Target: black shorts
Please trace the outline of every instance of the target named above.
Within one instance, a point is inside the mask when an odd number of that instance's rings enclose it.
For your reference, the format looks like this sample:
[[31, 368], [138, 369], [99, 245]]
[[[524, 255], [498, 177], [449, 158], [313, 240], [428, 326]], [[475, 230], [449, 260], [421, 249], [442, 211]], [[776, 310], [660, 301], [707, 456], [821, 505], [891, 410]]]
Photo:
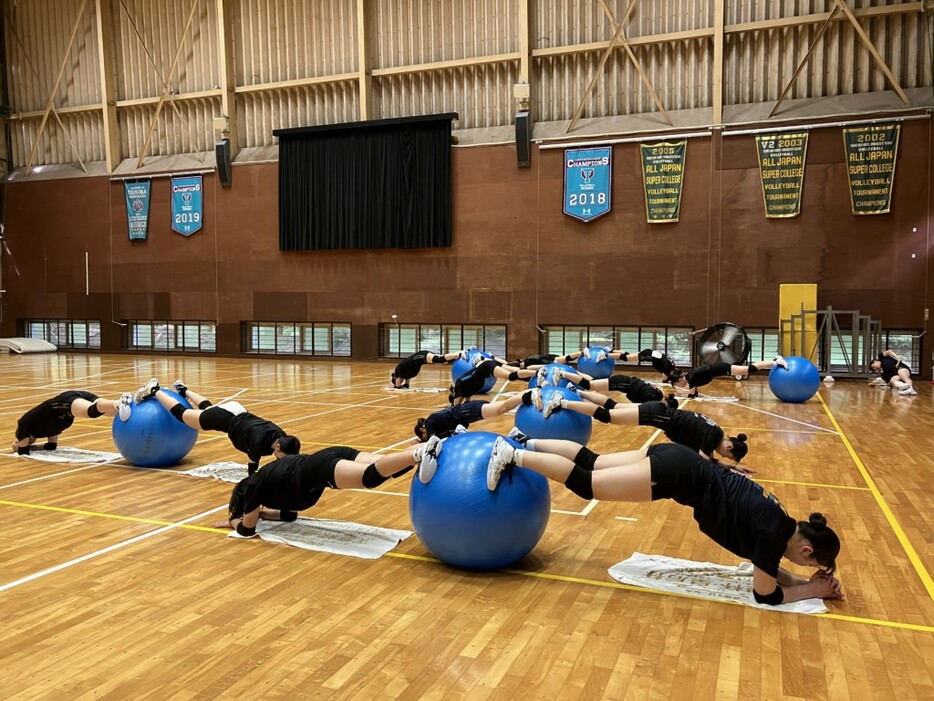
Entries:
[[671, 410], [665, 402], [655, 401], [638, 404], [638, 423], [642, 426], [651, 426], [665, 431], [671, 426]]
[[361, 451], [345, 446], [337, 446], [323, 449], [312, 454], [303, 456], [300, 465], [300, 483], [302, 492], [319, 487], [337, 488], [335, 481], [335, 474], [336, 466], [340, 460], [355, 460]]
[[211, 431], [228, 432], [230, 424], [233, 420], [235, 416], [233, 413], [219, 406], [212, 406], [203, 410], [199, 417], [199, 423], [202, 429]]
[[671, 499], [685, 506], [695, 507], [702, 503], [706, 494], [710, 477], [711, 464], [690, 448], [676, 444], [661, 444], [651, 446], [647, 452], [650, 462], [652, 486], [652, 500]]
[[624, 393], [626, 397], [630, 402], [638, 404], [654, 401], [661, 401], [664, 395], [660, 389], [636, 377], [621, 374], [619, 375], [613, 375], [609, 378], [609, 390]]
[[454, 408], [455, 411], [461, 425], [468, 426], [473, 423], [483, 420], [482, 407], [486, 405], [490, 402], [483, 400], [472, 400], [464, 403]]
[[70, 412], [70, 407], [75, 399], [83, 399], [92, 403], [96, 402], [99, 398], [98, 396], [90, 392], [82, 390], [70, 390], [60, 394], [53, 399], [54, 404], [65, 406]]
[[454, 388], [454, 396], [468, 398], [474, 395], [482, 392], [484, 385], [489, 378], [494, 375], [494, 371], [497, 366], [496, 362], [492, 360], [485, 360], [456, 381]]

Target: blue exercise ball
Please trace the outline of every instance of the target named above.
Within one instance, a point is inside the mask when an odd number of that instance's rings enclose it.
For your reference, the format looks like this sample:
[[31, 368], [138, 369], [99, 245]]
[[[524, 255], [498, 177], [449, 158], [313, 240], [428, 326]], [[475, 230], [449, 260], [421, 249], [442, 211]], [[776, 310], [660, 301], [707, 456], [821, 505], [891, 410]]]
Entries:
[[511, 565], [531, 552], [540, 540], [549, 519], [551, 502], [548, 479], [534, 472], [518, 467], [504, 474], [496, 490], [490, 493], [486, 484], [487, 467], [497, 435], [489, 432], [469, 432], [452, 436], [443, 442], [436, 473], [427, 485], [413, 478], [410, 496], [410, 517], [417, 536], [428, 550], [440, 560], [456, 567], [473, 570], [493, 570]]
[[[454, 383], [474, 367], [474, 360], [478, 355], [486, 359], [492, 359], [492, 356], [484, 351], [474, 349], [467, 352], [467, 359], [459, 359], [454, 362], [451, 369], [452, 379], [452, 383]], [[495, 385], [497, 380], [496, 376], [491, 376], [486, 380], [480, 393], [485, 394], [490, 392]]]
[[[189, 427], [177, 419], [154, 398], [150, 398], [133, 404], [130, 418], [125, 422], [116, 417], [113, 422], [112, 433], [115, 446], [121, 455], [132, 464], [139, 467], [165, 467], [177, 465], [192, 449], [198, 437], [198, 431]], [[188, 408], [192, 408], [189, 402], [174, 391], [164, 389], [162, 390]]]
[[[559, 368], [564, 371], [577, 374], [577, 370], [570, 365], [559, 363], [549, 363], [544, 367], [548, 368], [549, 376], [553, 368]], [[537, 376], [532, 376], [529, 380], [528, 388], [538, 387]], [[567, 387], [571, 383], [565, 379], [561, 379], [558, 384], [559, 387]]]
[[591, 355], [590, 360], [581, 354], [577, 361], [577, 365], [580, 371], [589, 375], [596, 379], [604, 379], [608, 378], [613, 374], [615, 367], [615, 360], [610, 357], [606, 357], [598, 362], [595, 359], [598, 353], [602, 351], [608, 356], [611, 350], [610, 348], [595, 346], [588, 349]]
[[[591, 416], [574, 411], [562, 409], [555, 410], [547, 419], [535, 406], [522, 404], [518, 408], [514, 425], [528, 437], [567, 440], [586, 445], [591, 438], [593, 423]], [[570, 388], [543, 386], [541, 390], [543, 403], [547, 404], [553, 394], [557, 392], [566, 399], [573, 401], [581, 401], [580, 397]]]
[[768, 380], [770, 389], [777, 398], [786, 403], [804, 403], [814, 396], [820, 386], [820, 377], [817, 368], [806, 358], [796, 356], [786, 357], [787, 369], [776, 365], [770, 369]]

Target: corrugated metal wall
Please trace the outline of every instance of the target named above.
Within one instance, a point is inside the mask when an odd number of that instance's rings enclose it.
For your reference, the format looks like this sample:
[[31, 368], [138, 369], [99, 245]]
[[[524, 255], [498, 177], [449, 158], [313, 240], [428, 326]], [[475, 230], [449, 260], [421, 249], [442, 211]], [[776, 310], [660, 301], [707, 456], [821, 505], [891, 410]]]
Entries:
[[[65, 69], [52, 99], [62, 124], [52, 115], [45, 127], [33, 165], [103, 160], [105, 142], [103, 101], [116, 101], [120, 158], [210, 150], [215, 137], [211, 119], [221, 111], [225, 50], [232, 55], [236, 127], [240, 147], [272, 145], [274, 128], [358, 120], [364, 108], [369, 119], [452, 111], [460, 113], [460, 129], [511, 125], [515, 109], [511, 86], [520, 79], [522, 60], [529, 59], [533, 114], [537, 122], [569, 120], [574, 113], [615, 29], [598, 0], [305, 0], [100, 0], [112, 27], [112, 42], [102, 52], [112, 65], [115, 95], [102, 96], [97, 0], [1, 0], [8, 76], [13, 167], [26, 164], [64, 55]], [[723, 4], [723, 105], [775, 101], [817, 35], [834, 0], [726, 0]], [[634, 54], [667, 110], [710, 109], [719, 98], [713, 73], [718, 0], [640, 0], [623, 28]], [[931, 53], [922, 2], [887, 3], [880, 0], [849, 0], [861, 23], [903, 87], [931, 87]], [[843, 18], [829, 26], [788, 96], [800, 99], [891, 90], [851, 25]], [[658, 111], [627, 53], [615, 47], [584, 107], [584, 118], [652, 113]], [[220, 46], [218, 14], [224, 5], [231, 7], [228, 47]], [[606, 0], [615, 20], [624, 18], [629, 0]], [[158, 103], [167, 85], [170, 101], [161, 108], [148, 148], [146, 144]], [[529, 8], [527, 43], [519, 36], [524, 6]], [[362, 98], [359, 90], [370, 81], [370, 93]], [[77, 30], [70, 46], [69, 39], [77, 17]], [[178, 66], [169, 76], [177, 50]]]

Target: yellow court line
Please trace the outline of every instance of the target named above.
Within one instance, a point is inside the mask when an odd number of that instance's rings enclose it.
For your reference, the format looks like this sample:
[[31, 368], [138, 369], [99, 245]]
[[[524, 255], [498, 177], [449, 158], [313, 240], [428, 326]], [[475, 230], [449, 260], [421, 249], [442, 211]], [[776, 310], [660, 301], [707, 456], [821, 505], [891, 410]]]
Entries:
[[890, 525], [925, 587], [930, 598], [934, 601], [934, 582], [910, 541], [868, 471], [860, 459], [845, 433], [833, 415], [829, 407], [819, 392], [817, 396], [827, 415], [838, 432], [847, 450], [857, 467]]
[[[0, 500], [0, 505], [28, 508], [63, 513], [96, 517], [162, 526], [176, 525], [176, 522], [126, 516], [68, 508]], [[210, 527], [183, 524], [176, 526], [179, 528], [193, 530], [213, 532], [225, 532], [230, 529], [217, 529]]]
[[[505, 573], [534, 578], [629, 591], [639, 593], [664, 595], [695, 601], [709, 601], [713, 603], [724, 603], [737, 606], [747, 606], [739, 601], [704, 599], [692, 595], [645, 588], [612, 581], [602, 581], [555, 574], [520, 570], [506, 568], [497, 571], [497, 573]], [[860, 623], [930, 633], [934, 633], [934, 626], [898, 622], [839, 614], [827, 613], [825, 614], [809, 614], [819, 618], [828, 618], [847, 622]], [[432, 557], [390, 552], [386, 556], [401, 559], [416, 560], [426, 562], [441, 562]], [[767, 613], [768, 609], [756, 609]]]
[[869, 487], [861, 486], [839, 485], [792, 481], [779, 480], [757, 479], [753, 477], [754, 481], [759, 482], [804, 486], [809, 486], [825, 488], [842, 489], [860, 491], [871, 491]]
[[[1, 505], [105, 518], [124, 521], [164, 526], [174, 525], [181, 529], [227, 534], [229, 530], [173, 522], [74, 509], [0, 500]], [[502, 569], [497, 572], [541, 579], [617, 589], [627, 591], [677, 597], [694, 601], [709, 601], [681, 593], [646, 589], [617, 582], [601, 581], [555, 574], [509, 569]], [[924, 632], [934, 633], [934, 626], [930, 626], [835, 614], [813, 614], [818, 617], [844, 621]], [[394, 558], [441, 564], [436, 558], [422, 555], [389, 552], [385, 555]], [[726, 600], [708, 600], [714, 603], [724, 603], [740, 606], [745, 604]]]

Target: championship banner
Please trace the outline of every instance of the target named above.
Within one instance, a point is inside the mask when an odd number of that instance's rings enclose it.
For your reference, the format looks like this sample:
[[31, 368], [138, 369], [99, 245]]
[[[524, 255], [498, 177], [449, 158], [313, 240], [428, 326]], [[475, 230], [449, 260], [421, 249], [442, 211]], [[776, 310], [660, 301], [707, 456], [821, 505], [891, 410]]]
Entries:
[[848, 128], [843, 129], [852, 212], [857, 215], [889, 213], [891, 206], [891, 197], [894, 184], [895, 166], [901, 124], [882, 125]]
[[147, 236], [151, 181], [147, 179], [139, 181], [124, 181], [127, 211], [129, 240], [146, 240]]
[[775, 133], [755, 136], [756, 141], [766, 218], [788, 218], [800, 215], [802, 191], [808, 141], [808, 132], [794, 132], [792, 133]]
[[686, 140], [674, 143], [640, 144], [647, 218], [648, 223], [670, 223], [677, 222], [679, 218], [686, 152]]
[[584, 222], [588, 222], [610, 212], [611, 203], [612, 147], [584, 149], [565, 149], [564, 202], [563, 213]]
[[171, 202], [172, 230], [187, 236], [199, 231], [202, 227], [202, 176], [173, 177], [171, 181], [172, 193]]

